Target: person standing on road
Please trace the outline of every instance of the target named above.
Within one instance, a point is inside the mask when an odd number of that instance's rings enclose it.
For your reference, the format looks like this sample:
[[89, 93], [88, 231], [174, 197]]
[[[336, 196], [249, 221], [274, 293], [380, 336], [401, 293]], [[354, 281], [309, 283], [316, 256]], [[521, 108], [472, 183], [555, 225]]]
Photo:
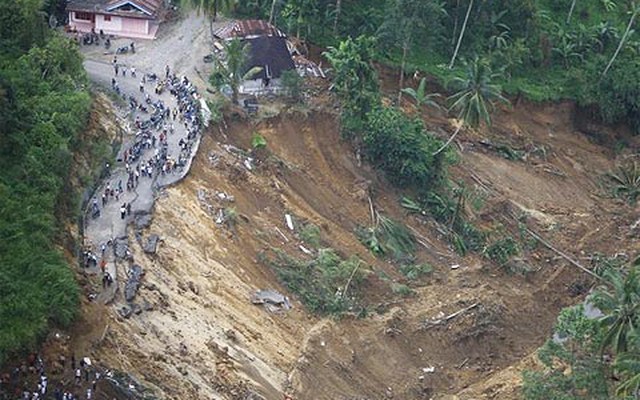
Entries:
[[170, 73], [170, 69], [169, 65], [166, 65], [165, 68], [165, 78], [168, 78]]
[[136, 76], [136, 69], [135, 67], [131, 67], [131, 76], [135, 78]]
[[120, 209], [121, 219], [124, 220], [126, 216], [127, 209], [126, 207], [126, 203], [123, 203]]

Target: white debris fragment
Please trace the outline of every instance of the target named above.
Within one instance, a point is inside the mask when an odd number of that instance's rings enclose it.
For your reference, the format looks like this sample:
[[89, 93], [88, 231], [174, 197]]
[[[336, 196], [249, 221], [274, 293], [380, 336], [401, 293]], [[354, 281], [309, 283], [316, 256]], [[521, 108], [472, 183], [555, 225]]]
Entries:
[[293, 220], [291, 216], [292, 215], [286, 214], [285, 213], [285, 217], [286, 223], [289, 229], [292, 231], [294, 230]]
[[300, 250], [304, 253], [308, 255], [312, 255], [314, 253], [308, 249], [301, 245], [299, 245]]

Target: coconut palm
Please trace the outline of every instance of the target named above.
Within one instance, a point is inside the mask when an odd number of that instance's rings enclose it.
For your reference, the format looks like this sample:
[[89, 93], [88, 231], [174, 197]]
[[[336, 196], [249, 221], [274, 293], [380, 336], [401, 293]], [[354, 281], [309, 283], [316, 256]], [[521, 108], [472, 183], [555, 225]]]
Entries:
[[456, 77], [453, 81], [453, 85], [458, 91], [447, 99], [451, 103], [450, 110], [457, 111], [457, 116], [462, 122], [444, 145], [432, 155], [436, 155], [442, 151], [449, 145], [464, 126], [477, 127], [483, 122], [487, 125], [491, 125], [491, 113], [493, 110], [495, 102], [509, 103], [506, 98], [502, 96], [500, 86], [490, 82], [497, 76], [491, 70], [487, 61], [475, 57], [472, 61], [466, 63], [466, 68], [467, 72], [465, 77]]
[[640, 390], [640, 334], [635, 328], [629, 333], [630, 341], [633, 345], [631, 350], [622, 354], [618, 354], [615, 360], [615, 369], [620, 378], [620, 383], [616, 389], [616, 394], [622, 398], [629, 398]]
[[468, 21], [474, 2], [474, 0], [470, 0], [460, 33], [457, 42], [452, 58], [449, 65], [449, 69], [452, 69], [456, 59], [466, 28]]
[[634, 266], [625, 276], [619, 269], [608, 269], [603, 273], [603, 277], [608, 285], [599, 287], [590, 297], [589, 301], [604, 314], [600, 319], [600, 323], [607, 329], [601, 345], [603, 350], [610, 345], [616, 354], [627, 351], [629, 345], [631, 333], [637, 323], [640, 306], [640, 277], [638, 268]]
[[630, 35], [632, 28], [637, 17], [640, 12], [640, 2], [638, 3], [632, 2], [632, 10], [630, 19], [626, 29], [619, 43], [617, 48], [602, 74], [603, 78], [607, 73], [613, 64], [627, 40]]
[[189, 0], [190, 5], [199, 13], [202, 12], [206, 17], [210, 18], [210, 29], [213, 34], [213, 23], [217, 18], [219, 12], [224, 11], [229, 11], [233, 9], [236, 5], [238, 0]]
[[576, 0], [572, 0], [572, 1], [567, 18], [566, 23], [569, 24], [572, 17], [572, 15], [574, 11], [576, 3]]
[[261, 66], [247, 69], [247, 64], [249, 57], [250, 45], [236, 38], [223, 44], [225, 57], [225, 61], [216, 57], [214, 71], [210, 79], [211, 83], [218, 88], [225, 85], [230, 85], [232, 92], [232, 101], [235, 105], [238, 101], [239, 89], [240, 85], [243, 80], [249, 79], [262, 70]]
[[409, 88], [404, 88], [400, 91], [414, 99], [416, 108], [419, 108], [423, 106], [430, 106], [435, 108], [440, 109], [440, 105], [433, 100], [441, 95], [436, 93], [427, 94], [426, 89], [426, 78], [422, 78], [419, 84], [417, 89]]

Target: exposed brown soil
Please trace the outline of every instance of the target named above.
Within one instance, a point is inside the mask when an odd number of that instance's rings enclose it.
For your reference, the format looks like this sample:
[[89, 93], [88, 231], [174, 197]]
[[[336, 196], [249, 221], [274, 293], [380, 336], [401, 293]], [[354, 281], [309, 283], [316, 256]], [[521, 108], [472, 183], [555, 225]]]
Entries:
[[[156, 203], [153, 224], [141, 234], [158, 233], [163, 239], [157, 255], [148, 256], [138, 246], [133, 249], [135, 260], [146, 269], [145, 284], [135, 302], [148, 302], [154, 308], [125, 320], [116, 315], [115, 308], [86, 304], [83, 320], [73, 332], [81, 349], [111, 368], [131, 372], [164, 399], [247, 399], [258, 394], [267, 399], [281, 399], [286, 392], [297, 399], [517, 399], [521, 369], [535, 367], [534, 351], [549, 337], [559, 309], [579, 301], [592, 282], [581, 272], [541, 245], [524, 252], [521, 261], [535, 271], [524, 276], [508, 274], [478, 255], [457, 257], [432, 219], [407, 215], [399, 205], [400, 193], [366, 164], [358, 161], [354, 147], [340, 138], [335, 114], [316, 110], [306, 113], [284, 111], [277, 116], [256, 122], [241, 119], [227, 120], [228, 130], [214, 129], [205, 137], [190, 174], [183, 182], [167, 190]], [[637, 210], [609, 196], [601, 175], [615, 166], [614, 151], [594, 143], [573, 129], [571, 104], [541, 106], [524, 104], [497, 112], [492, 130], [460, 133], [461, 161], [451, 169], [451, 176], [484, 197], [484, 206], [472, 216], [477, 225], [520, 235], [515, 217], [587, 266], [592, 253], [636, 252], [640, 247], [630, 228], [637, 218]], [[370, 313], [365, 319], [348, 316], [340, 320], [310, 315], [301, 303], [280, 284], [273, 271], [260, 261], [260, 253], [276, 247], [300, 258], [306, 257], [299, 247], [302, 243], [285, 225], [286, 212], [296, 220], [312, 222], [321, 228], [323, 245], [337, 249], [344, 256], [357, 255], [368, 263], [369, 277], [359, 290]], [[374, 258], [353, 234], [356, 227], [370, 224], [368, 196], [378, 210], [416, 229], [425, 240], [418, 259], [433, 264], [433, 273], [415, 282], [407, 282], [391, 263]], [[202, 189], [234, 195], [234, 203], [210, 201], [214, 207], [235, 207], [238, 223], [231, 229], [219, 225], [197, 198]], [[294, 308], [286, 313], [270, 313], [249, 301], [254, 290], [273, 288], [292, 297]], [[223, 148], [223, 143], [249, 150], [254, 132], [264, 135], [268, 144], [256, 168], [249, 172], [238, 158]], [[430, 128], [446, 137], [453, 122], [430, 109], [423, 115]], [[504, 158], [497, 149], [502, 145], [522, 151], [526, 158], [517, 162]], [[416, 295], [404, 298], [390, 290], [393, 282], [411, 285]], [[440, 326], [425, 328], [425, 322], [473, 306]]]
[[[286, 392], [299, 399], [403, 398], [519, 398], [517, 387], [521, 369], [535, 364], [532, 352], [548, 338], [559, 308], [579, 301], [574, 288], [591, 284], [587, 277], [543, 247], [525, 252], [523, 261], [538, 271], [525, 276], [507, 274], [479, 256], [458, 257], [441, 236], [434, 221], [406, 215], [398, 204], [400, 194], [366, 165], [359, 165], [353, 148], [339, 138], [335, 114], [313, 111], [307, 115], [291, 112], [255, 124], [244, 120], [229, 121], [225, 138], [217, 129], [205, 138], [189, 178], [171, 189], [157, 202], [153, 224], [146, 233], [159, 233], [164, 240], [157, 256], [150, 257], [135, 249], [135, 258], [148, 272], [138, 302], [149, 301], [155, 309], [123, 321], [110, 312], [109, 331], [96, 353], [105, 363], [138, 376], [168, 398], [244, 398], [255, 391], [268, 399], [278, 399]], [[572, 130], [571, 105], [541, 106], [524, 105], [498, 113], [492, 133], [461, 133], [461, 162], [452, 169], [452, 177], [484, 192], [485, 204], [474, 218], [484, 228], [501, 226], [517, 235], [517, 226], [511, 215], [526, 215], [527, 224], [579, 260], [596, 251], [608, 254], [638, 248], [636, 239], [628, 235], [633, 211], [622, 202], [609, 198], [599, 182], [603, 173], [615, 165], [612, 151], [594, 144]], [[250, 295], [259, 288], [274, 288], [287, 294], [272, 271], [258, 260], [260, 253], [276, 246], [303, 259], [299, 240], [285, 228], [284, 213], [292, 214], [297, 221], [310, 221], [321, 227], [323, 242], [344, 255], [357, 255], [369, 263], [371, 273], [361, 292], [372, 313], [366, 318], [322, 319], [309, 314], [293, 295], [294, 310], [276, 315], [250, 303]], [[369, 224], [368, 194], [379, 210], [416, 228], [429, 243], [418, 257], [434, 265], [434, 272], [417, 283], [406, 282], [392, 264], [373, 258], [354, 236], [355, 227]], [[233, 195], [239, 223], [232, 230], [218, 226], [198, 201], [197, 191], [203, 189]], [[250, 172], [218, 142], [226, 142], [248, 150], [254, 131], [266, 137], [268, 153], [257, 168]], [[509, 161], [478, 141], [485, 138], [526, 151], [525, 161]], [[439, 327], [423, 329], [425, 320], [442, 317], [477, 303], [475, 307]], [[405, 298], [394, 294], [384, 277], [413, 286], [415, 296]], [[451, 131], [446, 117], [426, 115], [430, 125], [444, 132]], [[276, 230], [276, 226], [287, 236], [287, 243]]]

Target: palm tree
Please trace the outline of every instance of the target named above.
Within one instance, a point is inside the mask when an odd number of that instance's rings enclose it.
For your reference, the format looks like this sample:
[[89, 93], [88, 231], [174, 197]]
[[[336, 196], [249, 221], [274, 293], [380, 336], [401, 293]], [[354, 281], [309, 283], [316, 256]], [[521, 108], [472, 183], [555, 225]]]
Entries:
[[238, 102], [239, 88], [242, 81], [250, 78], [261, 71], [262, 67], [254, 67], [247, 69], [247, 63], [249, 58], [250, 44], [235, 38], [223, 44], [223, 50], [226, 57], [226, 63], [219, 58], [215, 58], [216, 63], [214, 72], [211, 76], [210, 81], [214, 86], [219, 87], [226, 85], [230, 85], [232, 92], [232, 101], [235, 105]]
[[632, 267], [626, 276], [618, 269], [608, 269], [602, 274], [608, 286], [601, 286], [590, 296], [589, 301], [604, 314], [600, 319], [600, 323], [607, 329], [601, 345], [603, 351], [607, 346], [611, 346], [616, 354], [624, 352], [628, 349], [630, 336], [637, 322], [640, 305], [640, 275], [637, 267]]
[[440, 105], [433, 100], [441, 95], [437, 93], [426, 94], [426, 78], [422, 78], [419, 84], [417, 89], [409, 88], [404, 88], [400, 91], [414, 99], [416, 108], [420, 108], [424, 105], [429, 106], [440, 109]]
[[419, 1], [409, 0], [389, 0], [384, 21], [378, 30], [377, 34], [382, 41], [397, 47], [402, 52], [399, 82], [398, 103], [401, 99], [408, 54], [418, 41], [423, 47], [433, 36], [436, 26], [440, 24], [440, 20], [446, 13], [443, 2], [436, 0], [423, 0]]
[[238, 0], [189, 0], [192, 7], [195, 8], [198, 13], [202, 12], [206, 17], [210, 18], [210, 30], [213, 35], [213, 23], [217, 18], [219, 11], [227, 11], [232, 10], [235, 6]]
[[496, 101], [506, 103], [510, 103], [506, 98], [502, 96], [500, 86], [492, 83], [490, 81], [498, 75], [493, 74], [487, 62], [476, 57], [472, 61], [466, 63], [467, 72], [465, 78], [457, 77], [453, 80], [453, 86], [459, 90], [447, 99], [451, 104], [450, 110], [458, 111], [458, 117], [462, 122], [456, 130], [443, 146], [432, 154], [435, 156], [442, 151], [449, 145], [464, 126], [478, 127], [482, 122], [491, 125], [491, 115]]
[[336, 35], [337, 34], [337, 30], [339, 18], [341, 10], [341, 5], [342, 1], [340, 0], [336, 0], [335, 10], [334, 23], [333, 30], [333, 34]]
[[640, 12], [640, 3], [636, 4], [634, 1], [632, 4], [632, 14], [626, 29], [620, 41], [616, 50], [613, 55], [602, 74], [602, 77], [604, 77], [613, 64], [615, 60], [620, 52], [629, 36], [636, 18]]
[[275, 10], [278, 0], [272, 0], [269, 17], [269, 24], [273, 24], [274, 22]]
[[615, 369], [620, 374], [621, 382], [616, 389], [616, 394], [622, 398], [630, 398], [640, 390], [640, 335], [636, 329], [633, 329], [629, 335], [632, 348], [629, 352], [622, 353], [617, 355], [615, 361]]
[[572, 1], [569, 12], [567, 18], [566, 23], [569, 24], [576, 4], [576, 0], [572, 0]]
[[473, 6], [474, 0], [470, 0], [465, 17], [455, 49], [451, 60], [449, 65], [449, 69], [452, 69], [456, 59], [466, 28], [471, 10]]

